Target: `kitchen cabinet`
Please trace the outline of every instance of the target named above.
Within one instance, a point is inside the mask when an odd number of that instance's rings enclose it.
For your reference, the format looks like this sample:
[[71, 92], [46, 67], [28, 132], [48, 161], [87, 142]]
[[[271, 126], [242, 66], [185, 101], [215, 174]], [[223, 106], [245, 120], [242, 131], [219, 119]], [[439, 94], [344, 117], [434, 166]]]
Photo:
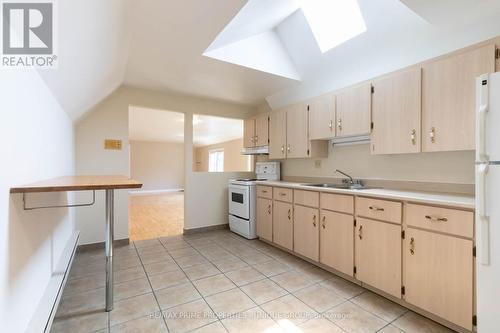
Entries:
[[315, 261], [319, 261], [319, 209], [297, 205], [294, 205], [294, 252], [306, 257]]
[[401, 289], [402, 283], [401, 274], [402, 270], [401, 263], [402, 252], [401, 243], [401, 225], [397, 225], [358, 217], [357, 219], [355, 235], [355, 256], [356, 278], [363, 282], [398, 298], [401, 298]]
[[364, 84], [344, 89], [336, 93], [336, 119], [335, 124], [337, 137], [355, 136], [356, 135], [369, 134], [371, 131], [371, 83], [366, 83]]
[[475, 85], [477, 76], [495, 71], [495, 45], [491, 44], [439, 60], [426, 63], [422, 67], [422, 150], [426, 152], [464, 150], [475, 150], [475, 98], [476, 90]]
[[272, 242], [273, 238], [273, 216], [272, 212], [273, 208], [273, 203], [271, 199], [263, 198], [258, 197], [257, 200], [257, 235], [261, 238], [268, 241]]
[[386, 154], [413, 153], [420, 152], [421, 148], [421, 140], [420, 136], [421, 130], [421, 69], [419, 67], [410, 70], [394, 74], [373, 82], [372, 107], [372, 115], [373, 127], [371, 135], [371, 154]]
[[269, 144], [269, 114], [267, 113], [262, 113], [264, 114], [260, 114], [255, 117], [255, 145], [256, 147], [265, 146]]
[[281, 109], [270, 113], [269, 132], [269, 159], [282, 159], [286, 158], [287, 132], [287, 116], [286, 109]]
[[335, 103], [336, 97], [332, 94], [326, 94], [312, 99], [308, 102], [309, 116], [309, 131], [311, 140], [329, 139], [335, 137]]
[[243, 140], [245, 148], [259, 147], [268, 145], [269, 141], [269, 114], [263, 113], [251, 118], [244, 120], [244, 127]]
[[405, 300], [409, 303], [472, 331], [473, 301], [473, 240], [455, 237], [411, 228], [407, 228], [404, 243], [404, 274]]
[[255, 118], [244, 119], [243, 143], [245, 148], [248, 148], [255, 147]]
[[275, 200], [273, 202], [273, 242], [289, 250], [293, 250], [293, 237], [294, 232], [293, 217], [293, 203], [282, 202]]
[[354, 258], [354, 216], [330, 211], [322, 209], [320, 221], [320, 248], [319, 261], [324, 264], [350, 276], [353, 276]]
[[328, 142], [309, 141], [309, 115], [306, 103], [299, 103], [271, 113], [270, 118], [269, 155], [269, 159], [297, 158], [320, 157], [326, 157], [328, 153]]

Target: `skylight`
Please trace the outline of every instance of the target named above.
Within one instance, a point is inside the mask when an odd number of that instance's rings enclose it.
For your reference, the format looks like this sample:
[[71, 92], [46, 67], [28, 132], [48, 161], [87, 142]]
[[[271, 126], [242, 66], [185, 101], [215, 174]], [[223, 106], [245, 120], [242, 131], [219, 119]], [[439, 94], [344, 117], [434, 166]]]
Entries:
[[311, 29], [322, 54], [350, 39], [366, 31], [366, 26], [358, 4], [357, 0], [299, 0], [300, 6]]

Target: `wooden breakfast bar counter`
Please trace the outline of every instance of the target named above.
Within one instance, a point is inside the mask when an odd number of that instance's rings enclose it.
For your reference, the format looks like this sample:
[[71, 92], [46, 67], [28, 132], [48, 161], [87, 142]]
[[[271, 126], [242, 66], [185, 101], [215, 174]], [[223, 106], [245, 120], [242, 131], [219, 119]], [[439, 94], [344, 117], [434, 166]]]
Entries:
[[[10, 193], [23, 193], [24, 210], [28, 210], [63, 207], [72, 207], [89, 206], [95, 203], [95, 190], [105, 190], [106, 194], [106, 210], [105, 214], [106, 218], [105, 239], [106, 271], [106, 311], [111, 311], [113, 308], [113, 252], [114, 230], [114, 190], [119, 189], [128, 189], [141, 188], [143, 184], [124, 176], [66, 176], [38, 182], [18, 187], [14, 187], [10, 189]], [[93, 191], [94, 193], [92, 202], [88, 204], [79, 204], [59, 206], [26, 207], [26, 194], [31, 193], [54, 192], [63, 192], [65, 191]]]

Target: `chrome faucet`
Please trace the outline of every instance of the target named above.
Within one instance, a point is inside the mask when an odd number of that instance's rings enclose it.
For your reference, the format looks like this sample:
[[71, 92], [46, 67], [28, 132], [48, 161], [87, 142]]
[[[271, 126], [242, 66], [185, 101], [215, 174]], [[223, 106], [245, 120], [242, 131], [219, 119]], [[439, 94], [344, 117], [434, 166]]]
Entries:
[[338, 169], [336, 169], [335, 172], [339, 173], [348, 178], [349, 178], [349, 182], [350, 184], [354, 184], [355, 183], [353, 178], [351, 176], [344, 172]]

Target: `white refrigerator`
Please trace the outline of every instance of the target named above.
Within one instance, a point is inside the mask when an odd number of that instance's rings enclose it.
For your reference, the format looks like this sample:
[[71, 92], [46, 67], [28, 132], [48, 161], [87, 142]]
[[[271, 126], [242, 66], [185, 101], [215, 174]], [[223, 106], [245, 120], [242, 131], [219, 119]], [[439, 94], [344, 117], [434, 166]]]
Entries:
[[485, 74], [477, 78], [476, 95], [476, 217], [476, 248], [477, 252], [476, 271], [477, 309], [477, 329], [479, 333], [500, 332], [500, 72], [491, 74]]

